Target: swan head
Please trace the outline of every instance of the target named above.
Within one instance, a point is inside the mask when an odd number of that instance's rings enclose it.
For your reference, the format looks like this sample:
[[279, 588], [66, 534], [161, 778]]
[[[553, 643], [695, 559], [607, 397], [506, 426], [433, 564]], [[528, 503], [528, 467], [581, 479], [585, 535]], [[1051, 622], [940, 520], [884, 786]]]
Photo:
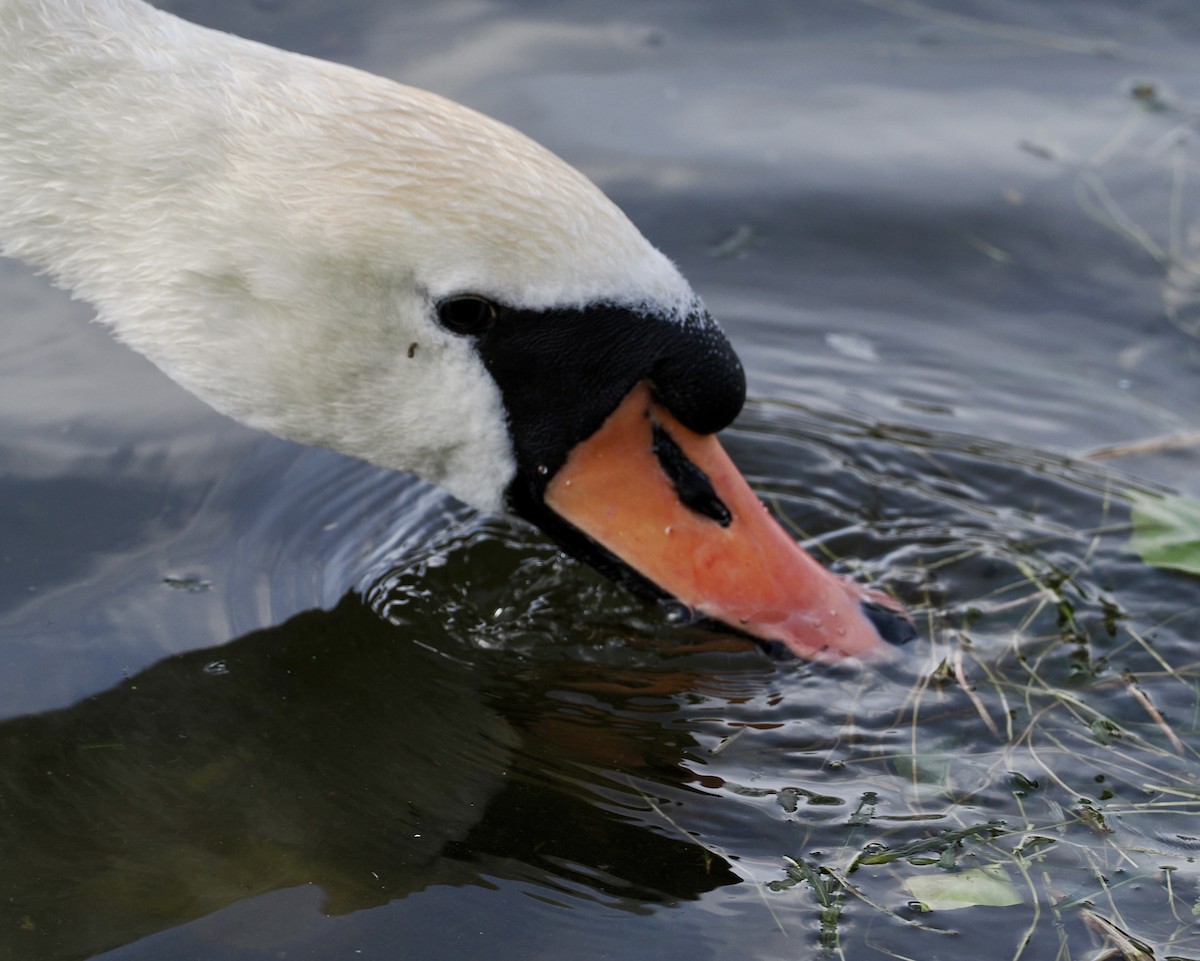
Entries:
[[[591, 182], [548, 151], [510, 128], [441, 97], [337, 66], [198, 30], [181, 45], [173, 17], [138, 25], [155, 36], [153, 70], [139, 70], [144, 37], [115, 52], [102, 85], [75, 84], [78, 102], [52, 116], [43, 107], [60, 89], [10, 89], [0, 128], [0, 233], [7, 252], [39, 264], [98, 307], [101, 320], [175, 379], [225, 413], [278, 435], [417, 474], [483, 510], [513, 512], [541, 527], [563, 547], [648, 597], [672, 597], [698, 613], [803, 656], [831, 659], [880, 655], [900, 618], [892, 605], [826, 573], [774, 525], [713, 437], [742, 409], [746, 379], [728, 340], [679, 272]], [[33, 162], [11, 163], [25, 143]], [[114, 30], [102, 42], [126, 44]]]

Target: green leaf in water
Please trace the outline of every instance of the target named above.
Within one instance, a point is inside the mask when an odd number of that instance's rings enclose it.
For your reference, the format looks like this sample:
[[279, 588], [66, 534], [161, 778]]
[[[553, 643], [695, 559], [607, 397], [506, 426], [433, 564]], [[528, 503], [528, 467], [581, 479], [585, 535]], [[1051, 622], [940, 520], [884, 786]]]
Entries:
[[915, 899], [931, 910], [951, 910], [977, 906], [1010, 906], [1022, 903], [1021, 894], [1012, 882], [1005, 867], [999, 863], [980, 868], [974, 868], [955, 873], [922, 874], [913, 876], [905, 880], [905, 885]]
[[1119, 736], [1119, 728], [1109, 720], [1105, 718], [1098, 717], [1093, 719], [1089, 726], [1092, 734], [1099, 743], [1104, 746], [1110, 746], [1116, 736]]
[[1200, 575], [1200, 500], [1175, 495], [1162, 497], [1135, 494], [1132, 514], [1133, 532], [1130, 546], [1150, 565]]

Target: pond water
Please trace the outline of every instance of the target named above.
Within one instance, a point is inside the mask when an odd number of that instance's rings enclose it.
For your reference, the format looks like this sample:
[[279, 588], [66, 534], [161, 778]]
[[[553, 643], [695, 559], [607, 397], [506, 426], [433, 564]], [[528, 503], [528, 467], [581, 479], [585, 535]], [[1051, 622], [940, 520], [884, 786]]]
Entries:
[[895, 666], [868, 672], [773, 660], [735, 639], [676, 627], [516, 524], [471, 513], [422, 483], [254, 433], [215, 415], [87, 321], [89, 313], [12, 261], [0, 265], [0, 852], [0, 958], [43, 959], [610, 958], [1091, 958], [1107, 942], [1131, 957], [1200, 957], [1200, 579], [1149, 567], [1128, 549], [1132, 493], [1200, 493], [1200, 76], [1195, 73], [1200, 13], [1191, 2], [948, 2], [664, 3], [181, 0], [164, 5], [194, 20], [429, 87], [516, 125], [585, 171], [679, 264], [725, 326], [749, 370], [750, 398], [726, 445], [758, 491], [813, 549], [898, 595], [915, 612], [922, 636]]

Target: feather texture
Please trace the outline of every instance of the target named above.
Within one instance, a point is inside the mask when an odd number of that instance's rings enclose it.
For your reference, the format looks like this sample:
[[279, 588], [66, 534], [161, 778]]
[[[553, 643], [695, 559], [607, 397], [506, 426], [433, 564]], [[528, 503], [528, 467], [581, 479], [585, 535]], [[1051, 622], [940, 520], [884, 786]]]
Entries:
[[678, 272], [593, 184], [545, 149], [510, 128], [444, 98], [339, 65], [295, 55], [188, 23], [136, 0], [0, 0], [0, 250], [37, 266], [97, 308], [100, 321], [184, 385], [228, 415], [294, 440], [327, 446], [387, 467], [414, 471], [480, 508], [497, 509], [514, 467], [500, 396], [467, 341], [437, 327], [432, 310], [439, 298], [458, 293], [479, 294], [522, 309], [573, 308], [608, 302], [682, 319], [697, 309], [696, 298]]

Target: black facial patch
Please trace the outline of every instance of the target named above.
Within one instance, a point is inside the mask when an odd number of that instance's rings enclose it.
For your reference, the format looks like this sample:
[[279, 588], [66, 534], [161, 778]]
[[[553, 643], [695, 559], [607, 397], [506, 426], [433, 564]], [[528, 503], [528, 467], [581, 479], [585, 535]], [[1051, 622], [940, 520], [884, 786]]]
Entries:
[[578, 310], [524, 311], [497, 305], [495, 323], [473, 338], [479, 356], [500, 390], [506, 409], [518, 470], [506, 493], [510, 510], [539, 527], [563, 549], [644, 598], [657, 601], [669, 595], [549, 509], [543, 501], [546, 486], [579, 442], [593, 435], [637, 383], [649, 379], [656, 399], [683, 424], [698, 433], [713, 433], [733, 422], [745, 400], [745, 379], [741, 363], [715, 321], [702, 311], [682, 320], [610, 305], [597, 305]]
[[667, 476], [670, 480], [681, 503], [693, 511], [715, 521], [722, 527], [728, 527], [732, 520], [730, 511], [714, 490], [708, 477], [690, 460], [664, 427], [654, 423], [652, 430], [653, 441], [652, 449]]
[[680, 321], [607, 304], [578, 310], [524, 311], [498, 306], [494, 324], [474, 339], [478, 353], [500, 390], [505, 406], [518, 469], [507, 493], [510, 509], [554, 534], [547, 526], [543, 501], [544, 489], [574, 446], [594, 433], [638, 382], [649, 379], [656, 399], [685, 426], [699, 433], [712, 433], [732, 423], [744, 403], [745, 381], [741, 364], [718, 325], [704, 312]]

